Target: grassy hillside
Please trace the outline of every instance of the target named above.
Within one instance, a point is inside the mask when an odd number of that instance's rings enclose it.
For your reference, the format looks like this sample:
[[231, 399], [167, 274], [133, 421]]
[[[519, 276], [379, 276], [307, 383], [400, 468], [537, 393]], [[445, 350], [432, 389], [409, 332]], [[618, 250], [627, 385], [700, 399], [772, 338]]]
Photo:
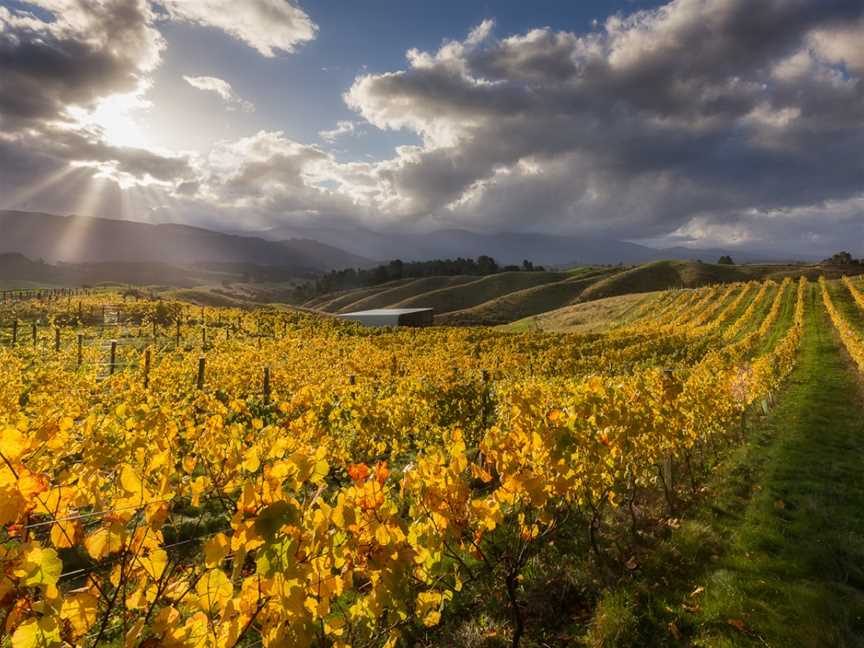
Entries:
[[557, 309], [572, 303], [589, 287], [598, 281], [620, 271], [616, 269], [603, 269], [589, 272], [577, 272], [570, 278], [512, 292], [469, 308], [443, 314], [437, 319], [440, 323], [450, 325], [490, 325], [503, 324], [534, 315]]
[[487, 301], [515, 291], [533, 287], [568, 278], [568, 274], [561, 272], [517, 272], [513, 271], [487, 276], [472, 282], [456, 286], [436, 290], [400, 301], [392, 306], [401, 308], [432, 307], [438, 314], [470, 308]]
[[671, 288], [690, 288], [713, 284], [749, 280], [763, 274], [754, 267], [710, 264], [686, 261], [659, 261], [642, 265], [625, 271], [597, 283], [589, 288], [582, 295], [579, 301], [588, 301], [620, 295], [649, 292]]
[[457, 276], [436, 276], [416, 279], [389, 289], [377, 292], [369, 296], [353, 302], [341, 308], [339, 312], [346, 312], [379, 308], [384, 308], [411, 298], [420, 296], [431, 291], [447, 288], [477, 281], [478, 277], [465, 275]]
[[[804, 275], [813, 280], [821, 274], [831, 277], [862, 272], [862, 266], [843, 267], [818, 264], [778, 264], [726, 265], [670, 260], [653, 262], [631, 268], [583, 266], [560, 272], [505, 272], [480, 278], [468, 276], [434, 277], [398, 280], [373, 287], [328, 294], [305, 303], [304, 307], [332, 313], [387, 307], [430, 307], [436, 310], [436, 323], [444, 325], [499, 325], [524, 320], [517, 326], [580, 331], [597, 330], [596, 322], [604, 323], [628, 316], [628, 307], [644, 302], [639, 296], [672, 288], [694, 288], [707, 285], [770, 278], [779, 281], [788, 276], [795, 277]], [[630, 295], [637, 297], [613, 301], [608, 298]], [[603, 300], [602, 304], [590, 307], [581, 305]]]
[[318, 305], [312, 306], [308, 304], [304, 304], [304, 306], [327, 312], [334, 313], [347, 306], [355, 302], [383, 291], [409, 283], [413, 279], [399, 279], [372, 287], [347, 291], [338, 294], [336, 298], [319, 302]]
[[242, 308], [248, 306], [248, 303], [238, 300], [204, 287], [199, 288], [170, 290], [161, 293], [161, 297], [168, 299], [173, 299], [186, 302], [197, 305], [212, 307], [235, 307]]
[[507, 327], [512, 330], [538, 330], [581, 333], [592, 333], [603, 332], [614, 326], [624, 324], [634, 318], [644, 307], [648, 307], [661, 296], [661, 291], [646, 293], [637, 293], [606, 298], [580, 303], [550, 311], [515, 321]]

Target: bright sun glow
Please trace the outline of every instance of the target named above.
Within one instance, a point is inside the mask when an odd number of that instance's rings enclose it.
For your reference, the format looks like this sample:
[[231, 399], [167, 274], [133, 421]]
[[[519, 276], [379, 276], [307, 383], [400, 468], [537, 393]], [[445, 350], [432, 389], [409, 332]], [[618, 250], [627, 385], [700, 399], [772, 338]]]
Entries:
[[134, 113], [149, 107], [149, 102], [143, 100], [138, 93], [120, 95], [113, 95], [99, 102], [94, 109], [88, 111], [78, 108], [69, 108], [69, 114], [85, 126], [98, 128], [102, 131], [105, 141], [111, 145], [120, 147], [149, 148], [149, 143], [143, 130], [136, 121]]

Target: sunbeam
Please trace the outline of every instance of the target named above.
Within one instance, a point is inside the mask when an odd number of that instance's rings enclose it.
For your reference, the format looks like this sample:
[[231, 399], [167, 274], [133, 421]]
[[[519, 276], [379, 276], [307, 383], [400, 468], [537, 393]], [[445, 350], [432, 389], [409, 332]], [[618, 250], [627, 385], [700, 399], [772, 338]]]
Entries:
[[56, 171], [35, 181], [26, 187], [22, 187], [8, 196], [2, 201], [4, 208], [13, 209], [27, 207], [27, 203], [31, 200], [46, 192], [60, 183], [68, 176], [77, 170], [76, 166], [67, 164]]
[[73, 211], [75, 215], [70, 217], [62, 236], [54, 252], [56, 259], [67, 261], [74, 261], [84, 257], [88, 230], [92, 224], [90, 217], [98, 213], [99, 206], [102, 202], [107, 180], [91, 178], [82, 186], [86, 187], [77, 200]]

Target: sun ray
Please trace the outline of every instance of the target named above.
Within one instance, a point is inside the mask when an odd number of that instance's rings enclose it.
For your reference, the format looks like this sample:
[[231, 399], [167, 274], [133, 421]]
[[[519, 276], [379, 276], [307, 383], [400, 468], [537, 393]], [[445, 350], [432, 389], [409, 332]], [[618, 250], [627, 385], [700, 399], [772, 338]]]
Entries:
[[70, 217], [62, 239], [58, 243], [54, 255], [58, 260], [71, 262], [80, 260], [84, 252], [81, 248], [91, 224], [90, 217], [96, 214], [98, 207], [102, 201], [105, 188], [106, 180], [96, 179], [91, 177], [81, 183], [82, 190], [74, 206], [73, 213]]
[[26, 203], [40, 194], [59, 184], [68, 176], [76, 171], [76, 167], [70, 164], [67, 164], [54, 172], [25, 187], [20, 188], [7, 197], [3, 202], [4, 208], [8, 209], [23, 208], [27, 206]]

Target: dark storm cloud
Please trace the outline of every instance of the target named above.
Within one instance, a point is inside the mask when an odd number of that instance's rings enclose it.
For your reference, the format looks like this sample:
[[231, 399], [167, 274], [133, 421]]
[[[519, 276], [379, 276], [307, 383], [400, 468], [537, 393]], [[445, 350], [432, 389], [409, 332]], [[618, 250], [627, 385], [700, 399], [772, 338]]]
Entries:
[[378, 128], [408, 128], [424, 136], [425, 146], [406, 150], [375, 172], [388, 180], [393, 199], [407, 217], [436, 219], [487, 228], [523, 228], [530, 213], [530, 226], [548, 230], [599, 231], [635, 238], [664, 235], [698, 217], [701, 222], [736, 220], [738, 212], [799, 207], [852, 199], [864, 190], [864, 84], [857, 43], [864, 43], [864, 8], [859, 0], [678, 0], [658, 9], [609, 19], [603, 27], [583, 36], [541, 29], [496, 41], [487, 37], [445, 44], [437, 53], [409, 52], [410, 68], [399, 72], [358, 78], [346, 97], [348, 103]]
[[61, 119], [69, 105], [86, 107], [102, 97], [119, 92], [130, 92], [136, 89], [146, 73], [155, 66], [164, 43], [159, 33], [150, 24], [152, 17], [149, 4], [141, 0], [117, 0], [107, 3], [98, 3], [81, 0], [61, 3], [44, 0], [35, 4], [48, 11], [57, 11], [52, 20], [44, 21], [32, 14], [16, 12], [0, 7], [0, 114], [6, 128], [17, 121], [48, 118]]
[[[586, 34], [543, 28], [496, 39], [492, 21], [484, 21], [462, 41], [445, 42], [437, 52], [408, 51], [406, 69], [358, 77], [345, 95], [346, 103], [373, 127], [415, 132], [422, 144], [398, 147], [388, 160], [341, 162], [328, 149], [293, 141], [278, 131], [264, 131], [188, 156], [112, 145], [98, 127], [80, 117], [106, 97], [125, 93], [141, 99], [165, 46], [157, 26], [167, 19], [218, 28], [267, 57], [287, 52], [315, 37], [318, 28], [294, 1], [256, 0], [238, 5], [227, 0], [105, 0], [35, 0], [39, 15], [0, 9], [0, 188], [37, 186], [40, 176], [61, 176], [65, 193], [70, 178], [112, 177], [120, 183], [155, 185], [174, 220], [213, 224], [245, 214], [264, 225], [310, 217], [382, 227], [456, 225], [481, 230], [541, 230], [689, 242], [759, 244], [775, 238], [796, 249], [839, 242], [859, 230], [864, 202], [864, 10], [861, 0], [674, 0], [659, 8], [611, 17]], [[232, 88], [218, 77], [193, 77], [196, 84], [231, 100]], [[320, 135], [328, 142], [353, 130], [352, 121]]]
[[[115, 94], [139, 92], [147, 82], [147, 75], [157, 66], [164, 41], [152, 24], [154, 16], [146, 0], [115, 0], [97, 3], [84, 0], [40, 0], [31, 4], [51, 15], [44, 19], [32, 13], [0, 8], [0, 124], [4, 146], [3, 182], [15, 188], [17, 194], [72, 163], [79, 169], [91, 166], [88, 171], [65, 174], [79, 180], [78, 194], [84, 196], [89, 189], [88, 182], [99, 169], [140, 179], [149, 179], [172, 183], [190, 174], [189, 162], [185, 158], [109, 144], [97, 127], [80, 124], [79, 118], [104, 98]], [[43, 187], [43, 193], [59, 192], [57, 185]], [[69, 192], [64, 188], [61, 194], [69, 202]]]

